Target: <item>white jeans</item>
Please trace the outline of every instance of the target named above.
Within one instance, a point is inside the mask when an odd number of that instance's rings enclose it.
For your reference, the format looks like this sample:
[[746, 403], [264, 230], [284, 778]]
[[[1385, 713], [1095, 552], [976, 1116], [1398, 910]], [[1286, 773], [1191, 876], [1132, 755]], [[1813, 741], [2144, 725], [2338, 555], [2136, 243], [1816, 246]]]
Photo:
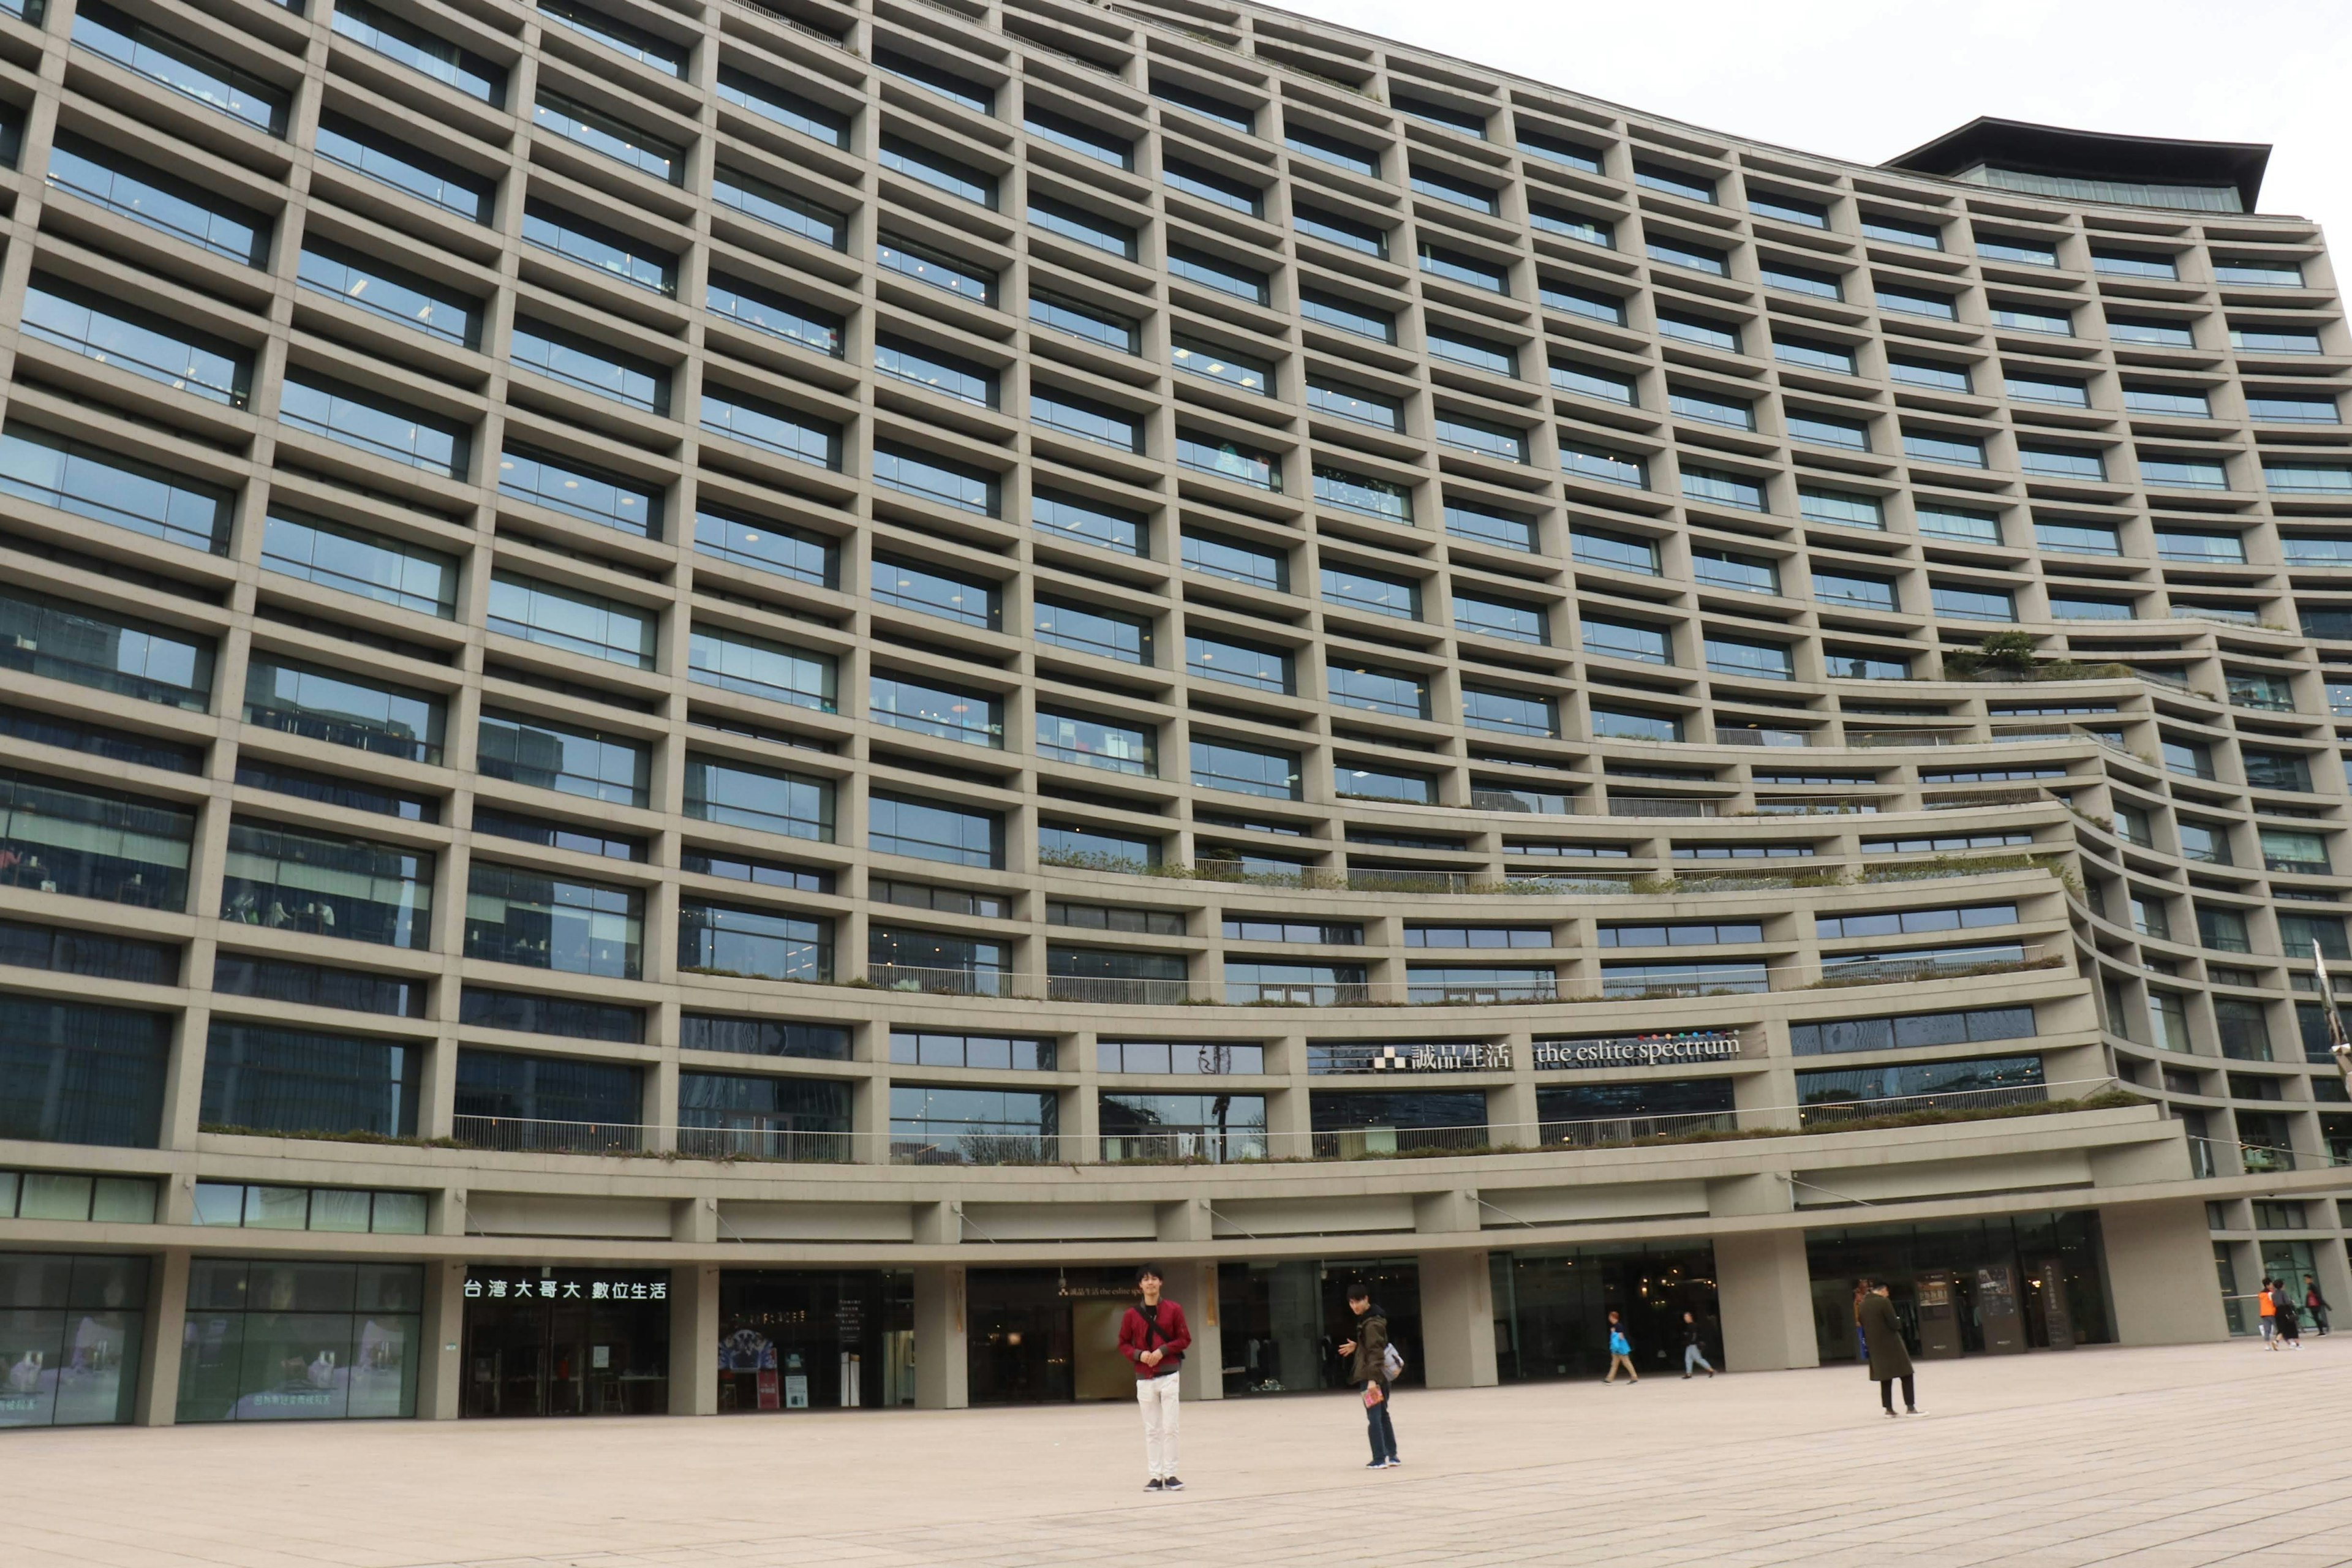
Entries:
[[1165, 1479], [1177, 1474], [1179, 1435], [1179, 1375], [1172, 1372], [1163, 1376], [1137, 1379], [1136, 1388], [1144, 1425], [1149, 1479]]

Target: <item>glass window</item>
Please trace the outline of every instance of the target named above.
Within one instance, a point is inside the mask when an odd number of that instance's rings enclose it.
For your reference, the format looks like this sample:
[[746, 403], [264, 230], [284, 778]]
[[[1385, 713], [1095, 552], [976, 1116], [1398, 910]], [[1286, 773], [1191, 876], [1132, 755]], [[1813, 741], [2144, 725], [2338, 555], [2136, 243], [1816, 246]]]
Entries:
[[1879, 310], [1885, 312], [1920, 316], [1948, 321], [1957, 319], [1956, 302], [1951, 296], [1925, 293], [1910, 289], [1896, 289], [1880, 286], [1874, 289], [1874, 300]]
[[1140, 618], [1103, 611], [1087, 610], [1041, 596], [1034, 601], [1034, 635], [1038, 642], [1147, 667], [1155, 663], [1152, 631], [1150, 623]]
[[1632, 378], [1600, 371], [1581, 364], [1554, 361], [1549, 367], [1550, 383], [1559, 389], [1601, 398], [1631, 406], [1637, 403], [1635, 384]]
[[1991, 307], [1990, 314], [1993, 325], [1999, 328], [2053, 335], [2073, 336], [2072, 315], [2021, 306], [1996, 304]]
[[1559, 733], [1556, 708], [1551, 699], [1464, 685], [1462, 691], [1464, 723], [1473, 728], [1554, 738]]
[[1157, 776], [1155, 737], [1152, 730], [1089, 717], [1041, 710], [1035, 716], [1035, 743], [1039, 754], [1056, 761], [1140, 776]]
[[975, 266], [949, 259], [940, 254], [887, 236], [877, 238], [874, 261], [879, 267], [985, 305], [994, 306], [996, 276]]
[[2105, 478], [2102, 455], [2095, 450], [2021, 444], [2019, 447], [2020, 464], [2024, 472], [2034, 477], [2084, 479], [2098, 479]]
[[993, 91], [988, 87], [952, 73], [945, 68], [886, 47], [877, 47], [873, 57], [876, 67], [894, 77], [918, 85], [942, 98], [983, 115], [993, 113]]
[[1029, 135], [1118, 168], [1131, 171], [1134, 165], [1133, 144], [1123, 137], [1073, 118], [1039, 106], [1028, 105], [1024, 109], [1024, 127]]
[[706, 383], [700, 400], [700, 424], [705, 431], [740, 441], [827, 470], [840, 468], [840, 433], [837, 426], [777, 405]]
[[881, 166], [938, 190], [993, 210], [997, 205], [997, 181], [993, 176], [923, 145], [887, 133], [880, 140], [877, 157]]
[[1420, 619], [1420, 591], [1417, 584], [1357, 569], [1325, 565], [1320, 570], [1322, 597], [1327, 601], [1373, 613], [1410, 620]]
[[232, 344], [130, 306], [121, 306], [61, 279], [37, 273], [26, 286], [21, 326], [27, 335], [185, 393], [241, 410], [252, 382], [252, 356]]
[[227, 516], [232, 496], [228, 490], [12, 421], [0, 433], [0, 491], [171, 542], [216, 553], [226, 549]]
[[1001, 814], [877, 792], [869, 795], [868, 847], [878, 852], [982, 868], [998, 868], [1004, 865], [1003, 824]]
[[248, 662], [243, 712], [244, 721], [259, 728], [433, 765], [442, 761], [444, 702], [431, 695], [287, 659], [257, 650]]
[[1484, 140], [1486, 134], [1485, 115], [1477, 111], [1392, 94], [1391, 103], [1399, 113], [1437, 126]]
[[68, 1093], [36, 1092], [20, 1086], [0, 1099], [0, 1136], [28, 1141], [127, 1147], [153, 1147], [158, 1135], [172, 1025], [168, 1016], [118, 1007], [0, 994], [0, 1071], [11, 1086], [66, 1085]]
[[274, 135], [283, 133], [290, 95], [286, 90], [173, 37], [168, 30], [144, 23], [99, 0], [76, 6], [71, 31], [73, 44], [221, 113]]
[[1637, 489], [1647, 489], [1645, 466], [1642, 459], [1607, 451], [1563, 443], [1559, 450], [1562, 469], [1572, 475]]
[[643, 895], [635, 889], [540, 873], [477, 860], [471, 867], [465, 927], [465, 952], [469, 957], [562, 972], [635, 980], [640, 974]]
[[764, 334], [839, 359], [844, 352], [844, 322], [837, 314], [788, 300], [782, 296], [716, 271], [706, 283], [705, 304], [712, 313]]
[[1795, 677], [1790, 651], [1785, 646], [1756, 643], [1710, 636], [1705, 639], [1705, 652], [1707, 668], [1715, 673], [1788, 681]]
[[1271, 295], [1267, 275], [1171, 242], [1167, 248], [1167, 265], [1171, 276], [1261, 304], [1266, 303]]
[[415, 949], [427, 946], [433, 896], [433, 857], [394, 845], [323, 835], [279, 826], [238, 820], [231, 824], [219, 916], [228, 922]]
[[[1723, 252], [1687, 242], [1661, 238], [1650, 238], [1645, 245], [1646, 253], [1652, 260], [1720, 276], [1728, 275], [1728, 257]], [[1769, 268], [1763, 274], [1768, 284], [1777, 281]]]
[[207, 1037], [200, 1118], [206, 1124], [273, 1133], [336, 1135], [361, 1132], [393, 1138], [415, 1135], [419, 1052], [412, 1047], [386, 1040], [215, 1019]]
[[2211, 416], [2210, 404], [2206, 392], [2194, 388], [2127, 384], [2123, 386], [2124, 405], [2128, 412], [2204, 419]]
[[835, 709], [836, 666], [833, 657], [741, 634], [708, 632], [698, 627], [691, 630], [689, 641], [690, 679], [765, 700], [831, 713]]
[[1613, 225], [1607, 219], [1589, 216], [1529, 202], [1528, 221], [1538, 231], [1560, 235], [1602, 248], [1613, 248]]
[[1626, 323], [1628, 312], [1623, 298], [1572, 286], [1539, 281], [1538, 295], [1543, 305], [1570, 314], [1622, 327]]
[[1253, 217], [1263, 216], [1263, 194], [1260, 189], [1178, 159], [1162, 160], [1161, 182], [1171, 189]]
[[1687, 199], [1711, 204], [1717, 202], [1716, 183], [1712, 177], [1637, 159], [1633, 164], [1634, 183], [1643, 188], [1682, 196]]
[[1451, 536], [1530, 553], [1536, 546], [1536, 520], [1496, 508], [1447, 499], [1443, 506], [1446, 530]]
[[[418, 1368], [424, 1361], [421, 1310], [425, 1288], [421, 1265], [204, 1258], [193, 1266], [176, 1417], [183, 1424], [230, 1421], [369, 1419], [414, 1416]], [[404, 1220], [423, 1206], [423, 1194], [227, 1185], [218, 1190], [243, 1201], [247, 1226], [279, 1228], [277, 1210], [307, 1211], [307, 1222], [293, 1214], [293, 1228], [418, 1233], [408, 1231]]]
[[1387, 256], [1387, 231], [1304, 206], [1294, 205], [1292, 213], [1293, 232], [1358, 253], [1381, 258]]
[[2110, 556], [2121, 554], [2121, 546], [2117, 530], [2112, 526], [2083, 523], [2044, 521], [2037, 519], [2034, 525], [2035, 542], [2040, 549], [2068, 553]]
[[1517, 145], [1522, 152], [1589, 173], [1602, 173], [1601, 154], [1584, 144], [1552, 132], [1537, 130], [1521, 123], [1517, 132]]
[[728, 562], [824, 587], [836, 585], [838, 548], [830, 540], [789, 525], [745, 519], [713, 510], [698, 510], [695, 531], [698, 551]]
[[1740, 353], [1740, 331], [1737, 325], [1690, 315], [1660, 310], [1656, 318], [1659, 333], [1666, 337], [1732, 353]]
[[540, 12], [616, 53], [673, 77], [685, 77], [688, 47], [567, 0], [541, 0]]
[[314, 150], [320, 157], [477, 224], [487, 220], [495, 179], [402, 144], [378, 129], [331, 111], [321, 115], [314, 137]]
[[652, 248], [648, 244], [532, 198], [526, 202], [521, 237], [525, 243], [583, 264], [621, 280], [667, 295], [676, 293], [677, 258]]
[[538, 127], [669, 184], [680, 183], [684, 159], [684, 149], [541, 87], [534, 106], [533, 122]]
[[1044, 388], [1033, 381], [1029, 402], [1032, 425], [1129, 452], [1141, 452], [1143, 445], [1142, 422], [1131, 415], [1102, 404]]
[[304, 287], [400, 324], [465, 347], [477, 347], [480, 318], [479, 303], [459, 296], [457, 291], [386, 263], [317, 238], [306, 238], [299, 261], [298, 280]]
[[1278, 492], [1282, 489], [1279, 459], [1272, 454], [1245, 449], [1234, 441], [1179, 431], [1177, 437], [1177, 460], [1180, 466], [1199, 472], [1221, 476], [1253, 488]]
[[838, 149], [848, 144], [848, 117], [788, 89], [730, 66], [722, 65], [717, 74], [718, 98]]
[[500, 494], [538, 504], [593, 522], [645, 537], [659, 538], [662, 521], [662, 492], [657, 487], [590, 466], [524, 447], [510, 446], [499, 458], [499, 483]]
[[1810, 369], [1823, 370], [1844, 375], [1856, 374], [1856, 362], [1853, 352], [1847, 348], [1816, 340], [1795, 337], [1775, 331], [1771, 339], [1773, 358], [1782, 363]]
[[2111, 316], [2106, 321], [2110, 338], [2118, 342], [2142, 345], [2169, 347], [2192, 347], [2194, 342], [2193, 331], [2187, 322], [2170, 320]]
[[1780, 591], [1777, 567], [1771, 560], [1706, 548], [1693, 550], [1694, 575], [1701, 584], [1747, 592], [1776, 595]]
[[655, 619], [650, 612], [503, 573], [492, 577], [487, 624], [489, 630], [592, 658], [643, 669], [653, 668]]
[[1916, 506], [1915, 516], [1920, 533], [1941, 537], [1997, 543], [2003, 540], [1998, 514], [1943, 505], [1923, 505]]
[[1684, 464], [1680, 478], [1682, 493], [1687, 499], [1712, 502], [1748, 510], [1761, 511], [1767, 510], [1762, 484], [1723, 470]]
[[2089, 402], [2086, 384], [2077, 381], [2008, 374], [2003, 382], [2005, 395], [2012, 401], [2032, 402], [2062, 406], [2088, 407]]
[[1936, 615], [1956, 618], [2013, 622], [2016, 616], [2011, 595], [2005, 591], [1970, 588], [1949, 584], [1931, 584], [1931, 601]]
[[1397, 335], [1394, 316], [1319, 290], [1303, 288], [1299, 291], [1299, 310], [1306, 319], [1383, 342], [1394, 343]]
[[1410, 491], [1403, 486], [1319, 464], [1313, 469], [1314, 496], [1318, 504], [1411, 526], [1412, 515]]
[[199, 712], [206, 709], [212, 682], [214, 653], [209, 640], [101, 612], [49, 595], [0, 588], [0, 667]]
[[1336, 706], [1360, 709], [1408, 718], [1429, 718], [1429, 694], [1426, 682], [1416, 675], [1387, 668], [1334, 662], [1327, 666], [1327, 693]]
[[1288, 149], [1376, 179], [1380, 169], [1380, 155], [1378, 151], [1361, 148], [1336, 138], [1301, 129], [1294, 129], [1286, 124], [1285, 144]]
[[355, 447], [370, 456], [457, 479], [464, 479], [469, 461], [469, 432], [464, 427], [399, 403], [373, 395], [323, 377], [305, 379], [289, 374], [282, 384], [278, 417], [282, 424]]
[[1001, 629], [1000, 596], [994, 584], [877, 553], [870, 564], [870, 589], [876, 600], [990, 630]]
[[994, 748], [1003, 747], [1002, 704], [996, 697], [877, 673], [869, 679], [870, 713], [875, 722], [942, 739]]
[[632, 356], [619, 354], [578, 335], [524, 318], [517, 318], [511, 328], [509, 357], [513, 365], [656, 415], [667, 413], [669, 378], [667, 371]]
[[1271, 752], [1195, 738], [1191, 745], [1191, 781], [1195, 786], [1279, 799], [1302, 798], [1299, 760], [1296, 753]]
[[1186, 639], [1186, 672], [1196, 677], [1285, 695], [1295, 691], [1290, 657], [1282, 651], [1224, 639], [1189, 635]]
[[53, 143], [46, 174], [49, 185], [94, 203], [116, 215], [240, 263], [261, 264], [273, 225], [268, 217], [224, 196], [137, 161], [104, 144], [61, 132]]
[[1885, 529], [1883, 509], [1878, 500], [1871, 496], [1813, 486], [1799, 487], [1800, 515], [1810, 521], [1876, 530]]
[[688, 817], [815, 841], [833, 842], [835, 832], [835, 787], [830, 780], [689, 753], [685, 769], [683, 811]]
[[1963, 467], [1981, 468], [1987, 466], [1982, 441], [1979, 438], [1906, 428], [1901, 434], [1905, 456], [1919, 460]]
[[1843, 300], [1843, 285], [1839, 276], [1767, 258], [1759, 263], [1760, 277], [1768, 287], [1830, 300]]

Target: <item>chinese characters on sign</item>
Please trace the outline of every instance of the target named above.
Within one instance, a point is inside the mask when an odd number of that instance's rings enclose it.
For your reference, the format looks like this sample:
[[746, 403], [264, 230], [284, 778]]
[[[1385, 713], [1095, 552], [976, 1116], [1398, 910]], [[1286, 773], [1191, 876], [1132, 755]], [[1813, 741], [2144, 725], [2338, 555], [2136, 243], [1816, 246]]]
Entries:
[[639, 1277], [597, 1277], [582, 1271], [560, 1270], [549, 1277], [520, 1271], [495, 1272], [469, 1270], [462, 1289], [467, 1300], [580, 1300], [604, 1302], [652, 1302], [667, 1300], [667, 1279]]
[[1633, 1037], [1532, 1041], [1534, 1066], [1538, 1068], [1605, 1068], [1689, 1064], [1733, 1059], [1740, 1055], [1740, 1037], [1735, 1032], [1687, 1032]]
[[1512, 1061], [1507, 1042], [1443, 1041], [1435, 1042], [1314, 1045], [1309, 1046], [1309, 1071], [1318, 1074], [1509, 1070]]

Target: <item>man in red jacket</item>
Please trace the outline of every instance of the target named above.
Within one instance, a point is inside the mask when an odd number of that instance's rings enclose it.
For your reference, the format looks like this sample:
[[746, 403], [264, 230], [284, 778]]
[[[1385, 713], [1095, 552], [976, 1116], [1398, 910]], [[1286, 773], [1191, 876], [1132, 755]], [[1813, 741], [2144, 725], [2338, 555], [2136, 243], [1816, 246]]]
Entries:
[[1125, 1313], [1119, 1331], [1119, 1351], [1136, 1367], [1137, 1394], [1143, 1416], [1149, 1476], [1146, 1491], [1174, 1491], [1183, 1489], [1177, 1474], [1179, 1426], [1179, 1369], [1191, 1340], [1181, 1305], [1162, 1297], [1163, 1281], [1156, 1267], [1147, 1264], [1139, 1268], [1137, 1282], [1142, 1300]]

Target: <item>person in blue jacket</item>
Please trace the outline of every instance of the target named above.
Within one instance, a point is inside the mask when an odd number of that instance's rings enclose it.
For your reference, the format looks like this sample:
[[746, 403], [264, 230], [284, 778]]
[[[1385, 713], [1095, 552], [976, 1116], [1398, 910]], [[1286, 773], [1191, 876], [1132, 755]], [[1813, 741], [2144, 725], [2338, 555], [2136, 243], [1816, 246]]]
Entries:
[[1640, 1381], [1631, 1357], [1631, 1345], [1622, 1325], [1619, 1312], [1612, 1310], [1608, 1314], [1608, 1342], [1611, 1360], [1605, 1383], [1615, 1383], [1621, 1366], [1634, 1384]]

